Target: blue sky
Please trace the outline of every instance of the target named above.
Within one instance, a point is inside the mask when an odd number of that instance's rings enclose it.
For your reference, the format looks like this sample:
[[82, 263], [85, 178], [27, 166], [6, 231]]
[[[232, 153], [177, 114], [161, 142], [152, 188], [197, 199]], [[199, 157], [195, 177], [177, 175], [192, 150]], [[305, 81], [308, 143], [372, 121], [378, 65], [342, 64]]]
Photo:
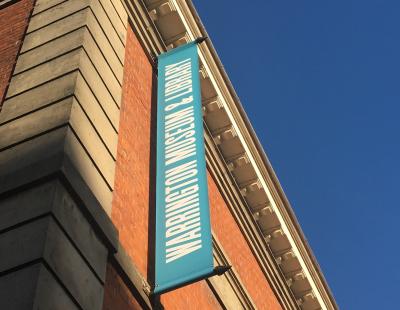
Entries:
[[195, 5], [255, 129], [269, 157], [341, 309], [398, 309], [398, 291], [400, 287], [399, 244], [400, 209], [398, 201], [400, 168], [399, 120], [400, 108], [400, 1], [373, 0], [340, 0], [332, 1], [310, 0], [298, 1], [278, 0], [230, 1], [224, 0], [214, 1], [194, 0]]

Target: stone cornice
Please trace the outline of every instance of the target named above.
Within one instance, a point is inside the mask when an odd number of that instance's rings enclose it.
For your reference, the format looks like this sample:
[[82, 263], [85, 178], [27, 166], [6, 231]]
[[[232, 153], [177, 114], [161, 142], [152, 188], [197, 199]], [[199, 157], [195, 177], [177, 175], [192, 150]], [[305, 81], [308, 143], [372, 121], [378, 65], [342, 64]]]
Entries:
[[206, 124], [205, 136], [206, 148], [207, 165], [212, 176], [231, 213], [240, 228], [260, 267], [276, 295], [280, 303], [284, 309], [296, 309], [297, 305], [294, 297], [286, 283], [285, 278], [280, 269], [275, 259], [262, 234], [254, 217], [245, 200], [238, 189], [237, 183], [230, 172], [226, 163], [218, 148], [216, 146]]
[[[256, 254], [260, 265], [266, 274], [282, 305], [286, 309], [300, 308], [306, 310], [338, 308], [316, 260], [307, 242], [290, 205], [245, 113], [226, 73], [211, 42], [208, 40], [199, 46], [199, 55], [201, 66], [201, 77], [204, 119], [208, 131], [206, 135], [207, 147], [207, 161], [212, 170], [221, 175], [219, 186], [229, 192], [232, 199], [232, 211], [241, 227], [245, 227], [246, 237]], [[177, 0], [125, 0], [126, 7], [142, 42], [151, 58], [163, 51], [173, 48], [207, 34], [191, 1]]]

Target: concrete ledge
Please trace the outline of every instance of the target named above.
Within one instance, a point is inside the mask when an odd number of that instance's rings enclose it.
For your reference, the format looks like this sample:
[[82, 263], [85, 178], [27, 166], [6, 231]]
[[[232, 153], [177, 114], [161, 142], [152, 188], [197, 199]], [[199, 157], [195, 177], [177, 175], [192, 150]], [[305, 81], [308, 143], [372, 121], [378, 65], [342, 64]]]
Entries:
[[[79, 208], [83, 215], [104, 244], [105, 244], [110, 253], [115, 253], [118, 248], [118, 233], [111, 220], [103, 208], [97, 200], [68, 157], [62, 153], [56, 153], [56, 154], [46, 157], [20, 169], [16, 169], [15, 165], [10, 165], [10, 169], [7, 171], [7, 166], [3, 164], [0, 176], [0, 200], [16, 195], [29, 188], [48, 182], [52, 180], [56, 180], [65, 187], [74, 202]], [[1, 226], [2, 221], [0, 221], [0, 230]], [[30, 212], [34, 212], [32, 208]]]
[[[2, 162], [0, 174], [0, 238], [3, 233], [15, 231], [14, 237], [18, 227], [29, 225], [40, 226], [44, 219], [49, 219], [55, 227], [60, 226], [59, 233], [63, 232], [67, 237], [64, 243], [70, 242], [82, 259], [89, 267], [100, 284], [104, 283], [105, 268], [107, 261], [107, 256], [140, 304], [145, 309], [152, 309], [151, 301], [145, 290], [150, 287], [145, 278], [140, 274], [130, 258], [119, 243], [117, 231], [106, 212], [97, 200], [61, 146], [52, 148], [52, 153], [41, 152], [42, 156], [35, 157], [24, 166], [25, 155], [17, 159], [18, 165], [12, 162], [12, 157], [7, 157], [11, 161]], [[46, 234], [36, 236], [32, 232], [23, 234], [17, 238], [35, 246], [16, 261], [5, 262], [3, 267], [0, 266], [0, 278], [1, 272], [29, 264], [33, 261], [40, 259], [46, 242]], [[66, 131], [62, 128], [60, 132], [61, 141]], [[16, 254], [21, 247], [16, 246], [15, 251]], [[68, 303], [68, 295], [64, 304]], [[28, 239], [37, 236], [35, 240]], [[19, 255], [13, 254], [14, 259]], [[66, 307], [61, 309], [70, 309]]]
[[[91, 280], [99, 283], [94, 288], [102, 301], [102, 286], [105, 281], [104, 275], [108, 258], [143, 308], [148, 309], [154, 308], [146, 290], [149, 286], [145, 278], [138, 271], [118, 240], [118, 234], [109, 217], [94, 196], [66, 154], [56, 153], [19, 169], [14, 165], [10, 165], [8, 170], [4, 164], [0, 178], [0, 248], [7, 248], [10, 253], [0, 265], [0, 287], [4, 278], [8, 282], [18, 276], [17, 272], [25, 274], [21, 269], [28, 268], [31, 264], [40, 263], [43, 258], [46, 263], [43, 280], [37, 276], [37, 282], [29, 284], [38, 287], [40, 281], [50, 283], [65, 307], [59, 309], [75, 309], [79, 299], [79, 303], [91, 304], [90, 300], [82, 301], [83, 296], [79, 297], [78, 281], [68, 277], [74, 271], [66, 269], [65, 265], [59, 263], [66, 255], [65, 248], [69, 249], [68, 265], [75, 256], [76, 265], [82, 265], [78, 269], [80, 274], [84, 265], [88, 265], [85, 272], [87, 277], [92, 273]], [[62, 285], [54, 279], [53, 271], [56, 275], [61, 272], [60, 280], [75, 284], [65, 285], [69, 293], [62, 295]], [[50, 304], [49, 309], [57, 309], [44, 293], [40, 302]], [[30, 305], [40, 297], [27, 294], [32, 299]], [[6, 241], [21, 240], [13, 246]], [[63, 249], [56, 249], [55, 244], [62, 244]], [[14, 309], [25, 309], [19, 303]], [[78, 297], [71, 298], [68, 294], [74, 296], [78, 294]], [[24, 247], [24, 254], [19, 253]], [[89, 293], [85, 287], [85, 294]], [[8, 307], [12, 301], [8, 300]], [[2, 235], [5, 241], [1, 242]], [[49, 247], [48, 242], [54, 245]], [[48, 238], [50, 231], [52, 236]]]
[[79, 308], [71, 298], [63, 289], [48, 269], [41, 263], [37, 263], [28, 266], [15, 272], [0, 276], [0, 308], [10, 310], [40, 309], [45, 310], [77, 310]]
[[[52, 216], [49, 215], [27, 222], [22, 225], [14, 227], [0, 234], [0, 246], [1, 252], [7, 254], [3, 255], [0, 264], [0, 274], [5, 274], [2, 280], [3, 286], [10, 286], [9, 292], [11, 296], [20, 296], [21, 300], [26, 297], [20, 294], [18, 287], [11, 285], [14, 280], [12, 275], [17, 273], [23, 267], [36, 262], [42, 262], [50, 272], [51, 276], [47, 274], [45, 282], [55, 282], [54, 278], [61, 284], [62, 288], [56, 286], [57, 295], [69, 295], [83, 309], [96, 309], [100, 310], [102, 306], [102, 300], [98, 297], [103, 295], [103, 285], [72, 243], [59, 225]], [[39, 291], [37, 287], [39, 283], [37, 282], [30, 285], [27, 289], [27, 296], [41, 294], [41, 301], [37, 306], [38, 309], [42, 309], [42, 302], [48, 301], [47, 285], [43, 285]], [[103, 259], [106, 266], [107, 253], [105, 253]], [[28, 290], [32, 289], [35, 293]]]
[[[0, 309], [92, 309], [101, 310], [102, 304], [107, 262], [109, 255], [115, 252], [118, 246], [117, 232], [103, 209], [95, 199], [66, 156], [56, 155], [22, 168], [18, 171], [10, 170], [8, 175], [2, 175], [0, 201], [0, 282], [1, 294], [7, 294], [7, 298], [0, 298]], [[24, 295], [21, 296], [16, 283], [26, 278], [30, 278], [24, 286]], [[41, 263], [40, 272], [31, 266]]]
[[0, 232], [29, 221], [33, 219], [51, 215], [59, 224], [65, 232], [67, 236], [78, 250], [83, 257], [94, 271], [97, 276], [104, 284], [108, 251], [104, 245], [95, 233], [86, 219], [64, 187], [57, 179], [34, 187], [0, 201]]

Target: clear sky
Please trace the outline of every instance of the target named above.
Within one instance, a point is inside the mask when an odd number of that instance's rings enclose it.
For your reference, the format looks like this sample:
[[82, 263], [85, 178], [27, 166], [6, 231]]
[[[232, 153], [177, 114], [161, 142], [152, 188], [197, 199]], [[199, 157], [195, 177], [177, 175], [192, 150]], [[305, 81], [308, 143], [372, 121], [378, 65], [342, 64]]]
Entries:
[[255, 0], [251, 1], [225, 0], [194, 0], [195, 5], [252, 123], [269, 157], [341, 309], [399, 309], [400, 272], [399, 245], [400, 210], [399, 206], [400, 146], [400, 0], [338, 0], [334, 1], [314, 0]]

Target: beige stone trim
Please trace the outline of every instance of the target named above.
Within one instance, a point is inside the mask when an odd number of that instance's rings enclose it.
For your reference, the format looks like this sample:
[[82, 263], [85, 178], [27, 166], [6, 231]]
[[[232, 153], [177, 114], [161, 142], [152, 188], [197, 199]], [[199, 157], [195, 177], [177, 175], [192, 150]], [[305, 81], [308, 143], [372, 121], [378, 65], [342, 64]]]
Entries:
[[51, 141], [57, 144], [56, 149], [68, 156], [107, 213], [111, 213], [112, 192], [114, 185], [115, 163], [117, 148], [121, 98], [121, 90], [125, 52], [126, 25], [111, 0], [71, 0], [67, 1], [55, 0], [37, 0], [10, 84], [0, 117], [0, 132], [5, 132], [0, 139], [0, 163], [10, 161], [13, 153], [26, 156], [32, 151], [32, 156], [21, 165], [23, 166], [35, 159], [39, 160], [49, 155], [53, 150], [47, 150]]

